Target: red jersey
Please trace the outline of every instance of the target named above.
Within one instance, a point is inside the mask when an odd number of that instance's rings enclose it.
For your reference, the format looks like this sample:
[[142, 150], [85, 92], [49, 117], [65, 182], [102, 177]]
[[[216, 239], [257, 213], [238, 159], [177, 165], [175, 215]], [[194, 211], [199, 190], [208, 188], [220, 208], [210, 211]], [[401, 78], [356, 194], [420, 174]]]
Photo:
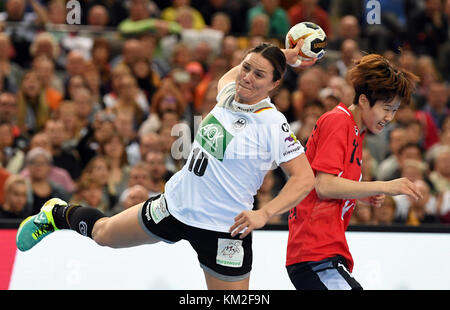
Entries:
[[[329, 199], [323, 200], [318, 197], [314, 188], [305, 199], [289, 212], [289, 234], [286, 265], [309, 261], [317, 261], [337, 255], [342, 255], [346, 260], [350, 273], [353, 268], [353, 260], [349, 250], [345, 235], [348, 224], [355, 205], [355, 200]], [[324, 114], [319, 118], [306, 146], [306, 155], [315, 174], [319, 171], [336, 175], [340, 177], [356, 181], [361, 181], [361, 170], [362, 150], [364, 135], [357, 126], [351, 113], [345, 105], [341, 103], [332, 110]]]

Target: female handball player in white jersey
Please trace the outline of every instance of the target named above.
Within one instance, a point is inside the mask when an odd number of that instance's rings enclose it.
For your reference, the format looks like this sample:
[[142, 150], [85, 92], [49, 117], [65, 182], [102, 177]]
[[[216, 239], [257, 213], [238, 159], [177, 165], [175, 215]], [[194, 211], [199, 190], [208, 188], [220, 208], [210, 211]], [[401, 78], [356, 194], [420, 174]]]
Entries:
[[[97, 209], [80, 206], [70, 205], [59, 199], [52, 199], [46, 202], [39, 213], [23, 221], [19, 228], [16, 241], [19, 249], [25, 251], [30, 249], [50, 233], [62, 229], [71, 229], [91, 238], [100, 245], [116, 248], [122, 248], [160, 242], [174, 243], [182, 239], [188, 240], [198, 255], [200, 265], [203, 269], [208, 289], [248, 289], [250, 272], [252, 264], [252, 229], [263, 227], [271, 216], [288, 211], [309, 194], [314, 184], [314, 175], [305, 155], [303, 147], [291, 131], [284, 116], [271, 103], [269, 95], [281, 82], [287, 64], [296, 64], [298, 52], [303, 42], [299, 42], [295, 48], [284, 50], [269, 44], [263, 43], [251, 50], [240, 64], [229, 71], [219, 80], [218, 87], [217, 104], [202, 122], [198, 130], [185, 166], [167, 182], [164, 193], [132, 207], [112, 217], [107, 217]], [[290, 176], [280, 194], [254, 213], [250, 222], [244, 217], [235, 218], [240, 214], [253, 208], [253, 199], [272, 163], [282, 167]], [[304, 62], [302, 66], [312, 65], [314, 61]]]

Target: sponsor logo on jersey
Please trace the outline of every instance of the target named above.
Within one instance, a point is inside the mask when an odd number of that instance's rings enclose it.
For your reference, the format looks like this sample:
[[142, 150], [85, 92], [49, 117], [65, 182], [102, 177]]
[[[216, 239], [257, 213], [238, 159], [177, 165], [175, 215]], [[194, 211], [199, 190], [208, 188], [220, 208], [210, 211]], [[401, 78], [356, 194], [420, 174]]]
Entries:
[[218, 160], [223, 161], [225, 151], [228, 145], [233, 138], [233, 135], [227, 131], [221, 123], [210, 113], [202, 122], [199, 129], [195, 139], [206, 151]]

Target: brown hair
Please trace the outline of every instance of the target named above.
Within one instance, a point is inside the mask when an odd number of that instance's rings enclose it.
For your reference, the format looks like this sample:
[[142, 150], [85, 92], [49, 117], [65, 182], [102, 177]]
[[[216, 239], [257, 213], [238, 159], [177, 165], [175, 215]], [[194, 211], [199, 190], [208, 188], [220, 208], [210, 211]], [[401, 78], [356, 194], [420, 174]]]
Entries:
[[368, 54], [355, 62], [355, 66], [349, 70], [348, 78], [355, 90], [354, 104], [358, 104], [360, 95], [365, 95], [369, 101], [371, 107], [379, 100], [385, 102], [389, 102], [397, 96], [399, 96], [402, 104], [409, 104], [413, 92], [419, 79], [416, 75], [408, 71], [394, 67], [385, 57], [377, 54]]

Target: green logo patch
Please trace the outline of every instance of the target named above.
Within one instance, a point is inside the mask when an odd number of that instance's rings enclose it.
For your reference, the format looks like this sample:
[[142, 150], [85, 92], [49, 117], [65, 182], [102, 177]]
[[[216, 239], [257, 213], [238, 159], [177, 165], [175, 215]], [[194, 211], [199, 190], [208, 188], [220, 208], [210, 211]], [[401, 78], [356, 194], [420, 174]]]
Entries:
[[233, 135], [229, 133], [219, 121], [210, 113], [202, 122], [199, 129], [195, 139], [208, 153], [220, 161], [223, 161], [225, 151], [228, 145], [233, 138]]

